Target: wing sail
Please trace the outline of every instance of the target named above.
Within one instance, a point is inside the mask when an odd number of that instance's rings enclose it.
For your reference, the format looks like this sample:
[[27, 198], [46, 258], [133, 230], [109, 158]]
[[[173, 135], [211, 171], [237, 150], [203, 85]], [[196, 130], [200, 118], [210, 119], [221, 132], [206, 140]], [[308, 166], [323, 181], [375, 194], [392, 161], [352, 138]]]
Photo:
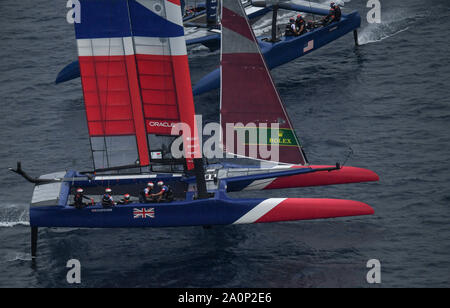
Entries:
[[172, 136], [172, 127], [177, 123], [183, 122], [190, 126], [192, 132], [184, 138], [184, 149], [188, 162], [188, 166], [192, 166], [191, 159], [199, 154], [197, 142], [197, 132], [189, 69], [179, 0], [81, 0], [81, 22], [75, 26], [86, 111], [95, 169], [111, 168], [126, 165], [149, 166], [154, 158], [153, 152], [160, 153], [158, 159], [165, 155], [171, 156], [167, 145], [178, 135]]

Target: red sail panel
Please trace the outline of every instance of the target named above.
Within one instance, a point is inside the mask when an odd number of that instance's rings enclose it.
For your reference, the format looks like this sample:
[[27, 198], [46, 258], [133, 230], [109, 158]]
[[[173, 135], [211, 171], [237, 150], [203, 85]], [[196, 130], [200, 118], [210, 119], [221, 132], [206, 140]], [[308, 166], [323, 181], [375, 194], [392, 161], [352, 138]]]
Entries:
[[159, 55], [137, 55], [137, 64], [139, 71], [139, 77], [142, 94], [143, 108], [145, 120], [148, 123], [147, 128], [148, 133], [157, 134], [171, 135], [172, 126], [180, 121], [180, 115], [178, 107], [178, 100], [175, 86], [173, 65], [171, 57]]
[[[223, 1], [222, 16], [221, 91], [221, 124], [224, 131], [223, 144], [227, 152], [257, 159], [274, 160], [274, 157], [268, 158], [262, 154], [259, 147], [265, 147], [269, 150], [278, 148], [277, 162], [303, 165], [306, 161], [301, 150], [300, 145], [274, 84], [260, 51], [259, 46], [240, 2], [235, 0], [227, 0]], [[232, 135], [226, 132], [227, 125], [233, 128]], [[245, 149], [245, 153], [241, 153], [240, 149]]]
[[126, 73], [126, 61], [124, 56], [118, 56], [114, 57], [79, 57], [87, 116], [88, 125], [90, 136], [134, 135], [135, 132], [129, 91], [128, 82], [128, 77]]

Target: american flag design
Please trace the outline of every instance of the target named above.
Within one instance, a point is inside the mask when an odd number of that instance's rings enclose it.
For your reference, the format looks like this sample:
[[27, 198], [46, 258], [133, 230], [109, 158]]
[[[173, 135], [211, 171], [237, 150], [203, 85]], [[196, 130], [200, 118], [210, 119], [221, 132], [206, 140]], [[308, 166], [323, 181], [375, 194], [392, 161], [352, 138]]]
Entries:
[[155, 213], [154, 208], [134, 208], [133, 211], [133, 215], [134, 219], [140, 219], [153, 218], [155, 217]]
[[314, 40], [310, 40], [312, 41], [309, 41], [307, 45], [304, 49], [303, 52], [304, 50], [304, 54], [305, 53], [314, 49]]

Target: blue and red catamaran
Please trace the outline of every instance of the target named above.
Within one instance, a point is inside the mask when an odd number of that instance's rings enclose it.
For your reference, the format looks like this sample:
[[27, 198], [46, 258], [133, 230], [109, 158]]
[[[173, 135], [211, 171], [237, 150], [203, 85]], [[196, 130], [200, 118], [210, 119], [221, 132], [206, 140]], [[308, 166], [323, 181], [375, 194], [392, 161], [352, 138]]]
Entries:
[[[32, 231], [32, 256], [36, 255], [38, 227], [84, 227], [89, 228], [202, 226], [257, 223], [329, 218], [373, 214], [373, 209], [365, 203], [348, 200], [297, 198], [272, 198], [240, 199], [232, 198], [228, 193], [246, 190], [264, 190], [375, 181], [379, 178], [373, 171], [354, 167], [316, 166], [309, 164], [276, 89], [240, 0], [225, 0], [222, 7], [221, 88], [221, 122], [223, 133], [222, 150], [230, 156], [244, 156], [249, 163], [245, 165], [222, 163], [210, 165], [204, 163], [196, 120], [184, 32], [179, 0], [80, 0], [82, 21], [75, 26], [85, 106], [94, 167], [92, 172], [70, 171], [50, 174], [35, 178], [28, 176], [19, 166], [13, 170], [35, 184], [30, 209], [30, 224]], [[173, 200], [151, 203], [139, 201], [139, 195], [149, 181], [154, 182], [162, 181], [173, 189]], [[133, 196], [130, 204], [103, 207], [99, 199], [108, 186], [116, 196], [127, 194]], [[81, 188], [94, 200], [93, 204], [80, 208], [73, 207], [73, 200], [76, 190]], [[263, 146], [277, 149], [278, 159], [273, 161], [253, 149]], [[174, 158], [170, 146], [181, 138], [184, 159]], [[182, 122], [188, 129], [174, 133], [173, 127]], [[243, 130], [256, 133], [254, 139], [247, 137]]]

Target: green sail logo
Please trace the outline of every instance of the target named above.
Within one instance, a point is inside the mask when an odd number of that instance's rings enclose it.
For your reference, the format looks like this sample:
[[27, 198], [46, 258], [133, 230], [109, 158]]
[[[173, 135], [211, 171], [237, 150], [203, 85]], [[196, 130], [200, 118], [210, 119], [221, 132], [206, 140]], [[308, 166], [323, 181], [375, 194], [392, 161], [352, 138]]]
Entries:
[[237, 132], [238, 140], [243, 140], [239, 136], [244, 136], [243, 144], [248, 146], [252, 145], [255, 146], [262, 145], [269, 146], [273, 145], [280, 146], [298, 146], [297, 139], [292, 129], [283, 128], [279, 128], [275, 129], [264, 127], [234, 127], [235, 131]]

